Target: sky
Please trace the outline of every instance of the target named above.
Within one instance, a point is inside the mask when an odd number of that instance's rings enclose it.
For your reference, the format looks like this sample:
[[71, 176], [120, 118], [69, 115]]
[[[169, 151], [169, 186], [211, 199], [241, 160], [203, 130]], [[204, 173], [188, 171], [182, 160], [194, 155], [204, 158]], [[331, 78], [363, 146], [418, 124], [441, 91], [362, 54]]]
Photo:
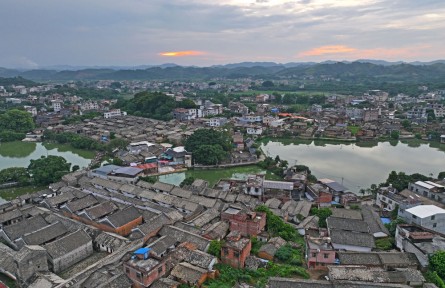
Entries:
[[156, 65], [164, 63], [204, 66], [251, 61], [262, 61], [279, 63], [336, 60], [377, 59], [391, 61], [427, 61], [445, 59], [445, 1], [440, 0], [229, 0], [39, 0], [2, 0], [0, 12], [0, 67], [17, 68], [36, 68], [55, 65], [92, 66], [121, 66]]

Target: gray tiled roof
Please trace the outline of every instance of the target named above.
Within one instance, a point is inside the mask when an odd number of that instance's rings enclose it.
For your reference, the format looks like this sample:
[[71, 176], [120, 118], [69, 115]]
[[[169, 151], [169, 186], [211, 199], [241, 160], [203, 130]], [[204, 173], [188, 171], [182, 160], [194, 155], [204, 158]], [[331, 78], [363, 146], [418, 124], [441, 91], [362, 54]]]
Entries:
[[24, 242], [28, 245], [40, 245], [45, 243], [51, 240], [61, 236], [68, 232], [68, 231], [64, 225], [60, 222], [56, 222], [38, 230], [24, 235], [23, 238]]
[[369, 232], [369, 228], [367, 224], [367, 223], [362, 220], [352, 219], [339, 218], [330, 216], [326, 220], [327, 225], [328, 229], [337, 229], [350, 231], [367, 233]]
[[26, 233], [33, 232], [48, 225], [48, 224], [43, 218], [41, 215], [37, 215], [28, 219], [24, 219], [24, 220], [18, 223], [4, 227], [3, 229], [5, 233], [10, 239], [12, 241], [22, 236]]
[[364, 205], [363, 207], [362, 205], [362, 212], [364, 221], [368, 224], [371, 233], [383, 233], [389, 236], [389, 232], [382, 222], [378, 214], [374, 211], [371, 209], [373, 208], [368, 205]]
[[171, 275], [180, 280], [193, 285], [196, 285], [202, 276], [203, 274], [207, 273], [207, 270], [201, 268], [193, 265], [186, 262], [182, 262], [175, 266], [171, 272]]
[[90, 194], [85, 197], [69, 202], [66, 204], [66, 208], [72, 213], [74, 213], [76, 212], [95, 205], [99, 203], [98, 200], [92, 195]]
[[0, 214], [0, 223], [1, 223], [14, 219], [18, 218], [22, 216], [22, 212], [20, 210], [16, 209], [11, 211], [10, 211]]
[[89, 208], [85, 211], [89, 217], [93, 220], [95, 220], [105, 216], [117, 210], [118, 208], [113, 202], [109, 201], [107, 201], [93, 207]]
[[51, 258], [55, 259], [67, 254], [81, 246], [82, 246], [92, 241], [90, 237], [84, 230], [80, 229], [50, 243], [45, 245], [44, 247], [47, 251]]
[[132, 206], [128, 206], [122, 210], [116, 212], [108, 216], [107, 217], [108, 221], [115, 227], [117, 228], [123, 226], [128, 223], [142, 216], [141, 215], [140, 213], [136, 208]]
[[165, 235], [169, 235], [175, 238], [180, 242], [189, 242], [195, 244], [199, 250], [204, 251], [206, 250], [208, 245], [210, 244], [210, 240], [204, 238], [200, 236], [174, 226], [168, 225], [169, 226], [165, 226], [160, 230], [159, 234], [163, 236]]
[[331, 209], [333, 217], [351, 219], [355, 219], [362, 220], [362, 215], [360, 211], [361, 210], [356, 210], [340, 208], [333, 208], [335, 209]]

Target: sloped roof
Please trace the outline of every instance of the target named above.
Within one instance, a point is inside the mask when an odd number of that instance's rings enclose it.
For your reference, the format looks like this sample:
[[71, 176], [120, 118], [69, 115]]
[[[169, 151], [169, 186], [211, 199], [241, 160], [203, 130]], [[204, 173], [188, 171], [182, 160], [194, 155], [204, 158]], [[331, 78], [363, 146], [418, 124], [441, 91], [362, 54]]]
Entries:
[[334, 229], [330, 231], [330, 237], [333, 244], [349, 245], [354, 246], [373, 248], [375, 248], [375, 245], [374, 238], [371, 234], [367, 233], [359, 233], [350, 231], [342, 230], [336, 230]]
[[116, 212], [108, 216], [107, 217], [108, 220], [113, 226], [117, 228], [123, 226], [136, 219], [140, 217], [141, 217], [141, 215], [138, 210], [134, 207], [133, 206], [129, 206], [121, 210]]
[[79, 228], [79, 230], [65, 236], [50, 243], [45, 245], [44, 247], [47, 251], [51, 258], [55, 259], [67, 254], [76, 249], [92, 241], [89, 235], [83, 230]]
[[117, 210], [118, 208], [113, 202], [109, 201], [100, 204], [87, 209], [85, 211], [92, 220], [95, 220], [105, 216]]
[[12, 241], [22, 236], [27, 233], [35, 231], [48, 225], [48, 224], [41, 215], [36, 215], [36, 216], [26, 219], [18, 223], [4, 227], [3, 229], [5, 233], [9, 238]]
[[165, 226], [160, 230], [159, 234], [163, 236], [165, 235], [169, 235], [175, 238], [180, 242], [189, 242], [195, 244], [199, 250], [205, 251], [210, 243], [210, 240], [207, 239], [200, 236], [196, 234], [191, 233], [187, 231], [174, 226], [168, 225], [169, 226]]
[[54, 223], [44, 227], [36, 231], [26, 234], [22, 237], [24, 241], [27, 245], [40, 245], [63, 235], [68, 232], [67, 228], [60, 222], [58, 221]]
[[194, 285], [198, 283], [203, 274], [207, 273], [207, 270], [204, 269], [193, 265], [186, 262], [182, 262], [175, 266], [171, 272], [171, 275], [180, 280], [187, 283]]
[[337, 229], [350, 231], [367, 233], [369, 232], [369, 228], [368, 224], [364, 221], [363, 220], [351, 219], [340, 218], [329, 216], [326, 220], [328, 229]]
[[362, 220], [362, 215], [360, 211], [361, 210], [356, 210], [341, 208], [333, 208], [335, 209], [331, 209], [332, 213], [332, 216], [338, 218], [353, 219]]
[[390, 234], [388, 230], [382, 222], [380, 217], [376, 212], [372, 210], [372, 207], [368, 205], [364, 205], [363, 207], [362, 205], [362, 212], [364, 221], [367, 223], [370, 229], [370, 233], [374, 234], [375, 233], [383, 233], [387, 235], [389, 235]]
[[84, 209], [90, 207], [99, 203], [98, 200], [92, 195], [90, 194], [86, 196], [77, 200], [72, 201], [67, 203], [66, 206], [66, 207], [70, 212], [74, 213], [76, 212]]

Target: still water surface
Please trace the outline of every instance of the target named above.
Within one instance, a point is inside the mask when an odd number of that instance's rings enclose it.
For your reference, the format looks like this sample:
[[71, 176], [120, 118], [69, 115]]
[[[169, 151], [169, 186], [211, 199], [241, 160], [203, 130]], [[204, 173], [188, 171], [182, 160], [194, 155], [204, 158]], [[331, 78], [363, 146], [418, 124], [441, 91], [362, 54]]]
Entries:
[[371, 184], [384, 182], [391, 171], [402, 171], [408, 174], [417, 173], [437, 177], [438, 173], [445, 170], [445, 144], [433, 143], [421, 143], [412, 141], [407, 143], [397, 142], [353, 143], [337, 143], [318, 141], [270, 141], [262, 144], [262, 148], [265, 153], [272, 157], [279, 155], [280, 158], [288, 161], [290, 165], [299, 164], [308, 166], [317, 178], [329, 178], [343, 184], [353, 192], [357, 192], [362, 188], [369, 188]]

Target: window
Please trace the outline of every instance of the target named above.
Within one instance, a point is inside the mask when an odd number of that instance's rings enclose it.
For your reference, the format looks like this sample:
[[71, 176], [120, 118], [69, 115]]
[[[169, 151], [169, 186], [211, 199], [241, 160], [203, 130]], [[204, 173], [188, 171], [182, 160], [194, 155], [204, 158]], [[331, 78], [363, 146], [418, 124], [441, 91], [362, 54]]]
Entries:
[[433, 223], [433, 228], [436, 228], [437, 227], [437, 223]]
[[418, 217], [416, 215], [412, 215], [412, 218], [415, 219]]
[[431, 220], [435, 220], [435, 215], [433, 215], [432, 217], [431, 215]]
[[224, 247], [222, 250], [222, 255], [228, 255], [229, 253], [229, 252], [228, 248]]
[[234, 256], [235, 258], [239, 258], [239, 252], [238, 251], [234, 251]]
[[130, 274], [130, 270], [127, 266], [125, 269], [126, 274]]
[[136, 272], [136, 276], [139, 280], [143, 277], [142, 276], [141, 272]]
[[317, 255], [317, 253], [312, 253], [312, 257], [316, 257]]
[[329, 254], [328, 253], [324, 253], [323, 255], [325, 259], [329, 258]]
[[159, 267], [158, 268], [158, 274], [161, 274], [163, 269], [162, 270], [162, 266], [161, 266]]

